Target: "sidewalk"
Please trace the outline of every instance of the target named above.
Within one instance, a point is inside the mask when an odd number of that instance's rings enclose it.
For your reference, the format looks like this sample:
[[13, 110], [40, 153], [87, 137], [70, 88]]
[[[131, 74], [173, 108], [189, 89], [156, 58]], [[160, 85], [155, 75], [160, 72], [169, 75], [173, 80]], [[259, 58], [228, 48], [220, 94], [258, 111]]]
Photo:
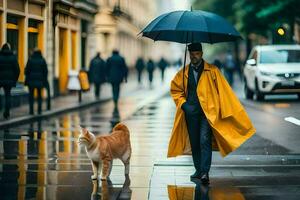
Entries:
[[[46, 110], [46, 100], [44, 100], [42, 105], [43, 111], [41, 115], [29, 115], [29, 105], [27, 104], [21, 106], [16, 108], [12, 108], [10, 112], [10, 117], [8, 120], [4, 119], [1, 112], [0, 119], [0, 128], [7, 128], [12, 126], [19, 125], [45, 118], [55, 115], [63, 113], [68, 112], [87, 107], [92, 106], [99, 103], [111, 100], [112, 97], [111, 86], [108, 82], [102, 85], [100, 95], [100, 99], [97, 100], [94, 96], [94, 89], [92, 85], [90, 91], [82, 94], [82, 101], [80, 104], [78, 101], [78, 94], [71, 94], [64, 96], [57, 97], [51, 100], [51, 110], [49, 111]], [[138, 85], [137, 80], [137, 76], [135, 71], [131, 71], [129, 74], [127, 83], [123, 83], [121, 86], [120, 98], [130, 95], [133, 95], [134, 92], [141, 91], [149, 88], [147, 73], [145, 70], [143, 74], [142, 85]], [[154, 75], [153, 86], [153, 90], [157, 87], [161, 87], [160, 72], [157, 68]], [[35, 102], [35, 113], [37, 113], [37, 102]], [[173, 71], [175, 69], [167, 69]]]

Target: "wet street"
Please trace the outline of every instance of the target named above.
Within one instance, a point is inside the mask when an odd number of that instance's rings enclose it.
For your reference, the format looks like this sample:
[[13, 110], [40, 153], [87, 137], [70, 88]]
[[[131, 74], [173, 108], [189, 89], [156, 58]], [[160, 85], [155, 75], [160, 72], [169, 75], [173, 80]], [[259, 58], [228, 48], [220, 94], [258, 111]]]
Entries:
[[[212, 166], [210, 174], [212, 184], [208, 187], [190, 181], [190, 176], [194, 171], [191, 156], [184, 156], [171, 159], [166, 159], [168, 143], [175, 113], [175, 106], [167, 91], [171, 74], [163, 85], [154, 87], [151, 91], [145, 87], [122, 97], [118, 108], [114, 107], [112, 101], [105, 102], [91, 107], [45, 119], [40, 121], [0, 131], [0, 199], [105, 199], [162, 200], [166, 199], [179, 200], [197, 199], [206, 200], [260, 200], [275, 199], [296, 200], [300, 199], [300, 124], [296, 124], [300, 118], [300, 103], [295, 96], [273, 96], [262, 102], [244, 99], [240, 85], [236, 85], [235, 89], [246, 109], [257, 130], [257, 134], [245, 143], [242, 147], [225, 158], [221, 157], [218, 152], [214, 152]], [[114, 124], [120, 121], [124, 123], [130, 128], [132, 150], [130, 180], [125, 180], [123, 164], [119, 160], [114, 161], [111, 177], [111, 181], [103, 182], [91, 181], [92, 170], [90, 162], [86, 155], [85, 150], [78, 146], [79, 126], [87, 127], [93, 133], [100, 134], [109, 132]]]

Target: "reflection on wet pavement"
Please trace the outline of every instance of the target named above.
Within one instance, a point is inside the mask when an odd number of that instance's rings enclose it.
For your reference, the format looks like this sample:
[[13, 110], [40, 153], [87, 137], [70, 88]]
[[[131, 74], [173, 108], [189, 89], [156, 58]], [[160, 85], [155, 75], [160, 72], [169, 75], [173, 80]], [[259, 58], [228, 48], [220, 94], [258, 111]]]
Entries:
[[[144, 97], [143, 95], [134, 100], [129, 98], [125, 101], [121, 101], [118, 109], [110, 102], [91, 108], [51, 118], [47, 120], [0, 131], [0, 150], [1, 154], [0, 163], [0, 193], [1, 199], [110, 199], [159, 200], [170, 199], [182, 200], [193, 199], [228, 200], [253, 199], [257, 200], [270, 199], [300, 199], [297, 195], [290, 195], [300, 190], [299, 178], [300, 179], [299, 159], [293, 159], [292, 154], [289, 161], [283, 163], [280, 156], [264, 156], [264, 147], [261, 147], [261, 157], [245, 155], [242, 150], [227, 158], [223, 159], [215, 152], [211, 173], [211, 185], [207, 187], [189, 180], [189, 175], [193, 173], [191, 157], [183, 157], [166, 160], [167, 148], [173, 121], [175, 107], [171, 99], [167, 96], [151, 103], [141, 109], [136, 107], [135, 101], [141, 101]], [[91, 180], [92, 171], [90, 162], [86, 155], [85, 151], [78, 146], [77, 141], [79, 134], [79, 126], [84, 126], [96, 134], [100, 134], [110, 132], [113, 126], [120, 121], [124, 122], [130, 129], [132, 149], [130, 179], [125, 179], [123, 164], [116, 160], [112, 170], [111, 181], [104, 182]], [[252, 144], [251, 142], [243, 148], [249, 148]]]
[[128, 177], [126, 177], [124, 182], [122, 186], [117, 186], [112, 184], [111, 180], [103, 181], [94, 180], [92, 181], [93, 185], [93, 190], [91, 196], [91, 200], [101, 200], [118, 199], [122, 199], [127, 200], [131, 199], [131, 194], [132, 192], [130, 188], [130, 178]]

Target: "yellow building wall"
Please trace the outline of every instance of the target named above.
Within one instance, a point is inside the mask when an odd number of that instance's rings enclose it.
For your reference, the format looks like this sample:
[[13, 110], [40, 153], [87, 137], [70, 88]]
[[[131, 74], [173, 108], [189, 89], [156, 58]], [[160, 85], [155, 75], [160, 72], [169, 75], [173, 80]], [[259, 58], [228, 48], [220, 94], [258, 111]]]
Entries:
[[42, 52], [43, 53], [45, 52], [44, 47], [44, 34], [45, 36], [44, 31], [44, 23], [39, 23], [38, 28], [38, 47]]
[[71, 51], [72, 51], [71, 54], [72, 66], [71, 64], [72, 69], [77, 69], [78, 65], [77, 67], [77, 57], [78, 59], [77, 50], [78, 50], [77, 45], [77, 33], [76, 31], [72, 31], [71, 34], [71, 46], [72, 44]]
[[18, 39], [18, 58], [20, 70], [19, 80], [20, 82], [24, 82], [25, 76], [24, 77], [25, 60], [24, 62], [25, 56], [25, 42], [26, 38], [25, 34], [28, 34], [25, 31], [25, 18], [23, 17], [24, 18], [20, 18], [18, 22], [18, 32], [19, 30]]
[[59, 58], [58, 56], [59, 62], [59, 88], [61, 93], [65, 93], [66, 91], [67, 83], [68, 79], [69, 63], [69, 56], [68, 51], [69, 47], [68, 38], [68, 30], [63, 28], [59, 28], [59, 50], [58, 48], [59, 54]]

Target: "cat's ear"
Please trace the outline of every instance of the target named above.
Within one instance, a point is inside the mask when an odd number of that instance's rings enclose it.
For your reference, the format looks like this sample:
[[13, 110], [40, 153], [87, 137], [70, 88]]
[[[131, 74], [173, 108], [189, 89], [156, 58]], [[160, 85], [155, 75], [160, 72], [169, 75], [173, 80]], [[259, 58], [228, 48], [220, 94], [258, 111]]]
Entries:
[[83, 134], [87, 134], [88, 132], [88, 130], [87, 129], [80, 126], [79, 126], [81, 129]]

